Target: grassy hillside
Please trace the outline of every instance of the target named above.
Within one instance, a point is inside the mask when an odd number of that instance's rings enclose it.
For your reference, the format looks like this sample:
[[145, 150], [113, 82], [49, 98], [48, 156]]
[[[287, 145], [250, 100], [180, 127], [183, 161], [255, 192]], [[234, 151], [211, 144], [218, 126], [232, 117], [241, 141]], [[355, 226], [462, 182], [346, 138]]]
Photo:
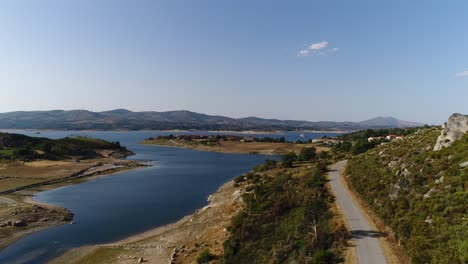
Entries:
[[334, 226], [330, 210], [330, 203], [332, 199], [325, 186], [324, 167], [315, 162], [301, 165], [295, 164], [294, 168], [282, 169], [276, 168], [275, 162], [267, 161], [264, 165], [258, 166], [255, 171], [239, 177], [235, 181], [238, 185], [242, 185], [246, 192], [243, 196], [245, 207], [238, 215], [234, 217], [230, 228], [231, 236], [225, 243], [224, 263], [337, 263], [341, 261], [340, 251], [346, 240], [347, 233], [344, 228]]
[[355, 156], [349, 161], [348, 172], [349, 178], [354, 188], [370, 206], [375, 213], [393, 230], [396, 237], [400, 242], [413, 263], [468, 263], [468, 217], [467, 212], [468, 190], [468, 167], [461, 168], [460, 164], [468, 160], [468, 134], [450, 147], [437, 151], [432, 150], [440, 131], [440, 128], [424, 128], [402, 140], [379, 146], [363, 154]]
[[32, 137], [20, 134], [0, 133], [0, 160], [12, 160], [16, 159], [31, 160], [39, 159], [58, 160], [70, 158], [78, 158], [82, 159], [100, 157], [99, 150], [127, 151], [125, 148], [120, 146], [119, 142], [109, 142], [98, 139], [83, 137], [68, 137], [61, 139], [54, 140], [46, 138]]

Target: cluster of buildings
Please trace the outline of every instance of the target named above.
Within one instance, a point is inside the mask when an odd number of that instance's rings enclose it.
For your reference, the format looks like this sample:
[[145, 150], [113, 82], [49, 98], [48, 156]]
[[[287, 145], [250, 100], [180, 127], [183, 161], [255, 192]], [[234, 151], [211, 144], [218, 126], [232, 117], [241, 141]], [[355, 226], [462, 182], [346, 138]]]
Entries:
[[403, 135], [388, 135], [386, 136], [370, 137], [368, 138], [368, 142], [378, 141], [387, 140], [391, 141], [398, 140], [402, 140], [406, 137]]
[[187, 141], [194, 140], [207, 139], [210, 137], [203, 135], [170, 135], [168, 136], [158, 136], [157, 139], [168, 139], [185, 140], [189, 140]]
[[253, 137], [245, 136], [223, 135], [170, 135], [168, 136], [158, 136], [157, 139], [167, 139], [184, 140], [188, 141], [197, 140], [208, 140], [233, 141], [248, 142], [252, 142], [256, 139]]

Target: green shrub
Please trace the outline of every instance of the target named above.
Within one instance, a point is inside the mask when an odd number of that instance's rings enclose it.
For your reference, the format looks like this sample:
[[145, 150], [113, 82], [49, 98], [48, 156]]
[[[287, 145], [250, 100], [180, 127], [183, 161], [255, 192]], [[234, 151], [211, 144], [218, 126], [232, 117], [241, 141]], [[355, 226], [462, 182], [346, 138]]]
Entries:
[[197, 263], [203, 264], [201, 263], [207, 263], [212, 260], [213, 260], [215, 256], [211, 254], [209, 249], [206, 249], [202, 251], [197, 258]]
[[282, 160], [282, 165], [287, 168], [292, 167], [293, 163], [298, 160], [298, 158], [297, 154], [293, 152], [286, 153], [288, 154], [283, 155]]
[[299, 155], [299, 159], [302, 161], [310, 161], [314, 159], [317, 155], [316, 153], [316, 149], [313, 147], [305, 147], [303, 148], [302, 148]]
[[329, 250], [319, 250], [313, 255], [312, 259], [312, 263], [315, 264], [332, 264], [337, 262], [334, 253]]

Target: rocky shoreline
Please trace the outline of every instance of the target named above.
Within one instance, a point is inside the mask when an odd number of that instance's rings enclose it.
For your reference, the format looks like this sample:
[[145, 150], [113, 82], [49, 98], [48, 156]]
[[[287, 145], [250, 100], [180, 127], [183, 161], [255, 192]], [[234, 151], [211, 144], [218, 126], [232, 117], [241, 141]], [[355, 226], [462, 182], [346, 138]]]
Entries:
[[[208, 197], [209, 204], [190, 215], [186, 216], [178, 221], [113, 243], [82, 247], [71, 250], [64, 255], [52, 261], [51, 263], [91, 263], [98, 260], [102, 263], [120, 263], [124, 264], [137, 263], [140, 259], [146, 263], [154, 264], [181, 263], [196, 263], [196, 259], [203, 250], [209, 248], [210, 252], [218, 256], [222, 256], [223, 250], [223, 243], [228, 235], [227, 229], [230, 224], [231, 218], [238, 213], [242, 206], [241, 196], [243, 187], [235, 185], [233, 181], [229, 181], [219, 188], [217, 192]], [[102, 258], [103, 254], [107, 257]]]

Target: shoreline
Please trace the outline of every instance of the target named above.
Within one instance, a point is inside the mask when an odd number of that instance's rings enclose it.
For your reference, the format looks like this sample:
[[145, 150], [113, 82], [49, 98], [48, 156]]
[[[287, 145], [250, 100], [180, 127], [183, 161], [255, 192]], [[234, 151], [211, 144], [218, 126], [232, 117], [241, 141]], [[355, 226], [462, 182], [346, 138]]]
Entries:
[[[69, 186], [94, 180], [102, 177], [106, 177], [133, 170], [144, 168], [150, 166], [147, 163], [130, 160], [112, 159], [112, 162], [116, 163], [123, 162], [126, 166], [106, 168], [107, 163], [96, 166], [91, 166], [73, 177], [67, 178], [50, 184], [46, 182], [46, 183], [16, 191], [5, 195], [0, 195], [0, 198], [8, 196], [15, 196], [13, 207], [15, 208], [22, 207], [38, 207], [53, 211], [62, 212], [64, 219], [60, 220], [55, 220], [44, 222], [25, 230], [21, 230], [14, 232], [10, 236], [0, 239], [0, 252], [4, 249], [25, 237], [32, 234], [49, 228], [66, 224], [72, 222], [74, 215], [71, 211], [64, 207], [46, 203], [42, 203], [34, 200], [34, 196], [38, 193], [66, 186]], [[71, 215], [70, 219], [65, 218], [66, 214]], [[96, 169], [88, 173], [85, 172], [90, 169]], [[77, 174], [70, 171], [69, 170], [70, 175]], [[27, 192], [23, 194], [20, 192]], [[14, 200], [9, 198], [7, 199]]]
[[235, 186], [233, 180], [228, 180], [218, 190], [207, 198], [208, 204], [192, 213], [170, 223], [141, 232], [113, 242], [93, 245], [87, 245], [69, 250], [59, 257], [53, 259], [50, 263], [55, 264], [62, 263], [91, 262], [95, 261], [102, 255], [124, 263], [128, 259], [133, 260], [142, 257], [146, 263], [172, 263], [195, 263], [198, 254], [204, 249], [209, 247], [212, 253], [222, 254], [223, 248], [223, 243], [228, 235], [227, 228], [231, 222], [231, 218], [238, 213], [242, 206], [242, 186]]

